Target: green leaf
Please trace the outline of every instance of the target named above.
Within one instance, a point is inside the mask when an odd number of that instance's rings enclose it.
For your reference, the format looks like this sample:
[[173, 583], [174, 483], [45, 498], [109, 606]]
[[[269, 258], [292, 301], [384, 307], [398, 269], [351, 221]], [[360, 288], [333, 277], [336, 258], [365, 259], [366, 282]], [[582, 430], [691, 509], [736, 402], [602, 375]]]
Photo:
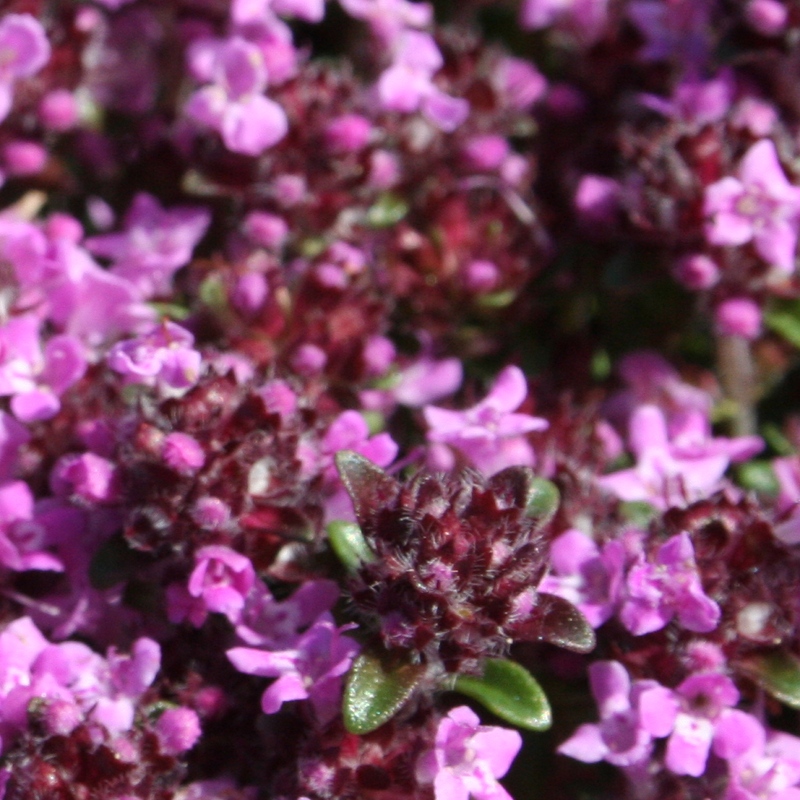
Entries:
[[540, 731], [548, 729], [552, 723], [552, 714], [548, 700], [540, 685], [526, 669], [515, 662], [502, 659], [488, 659], [484, 665], [483, 674], [479, 677], [463, 675], [457, 677], [454, 684], [455, 690], [481, 703], [489, 710], [499, 717], [512, 724], [529, 730]]
[[515, 301], [518, 295], [516, 291], [510, 289], [502, 291], [490, 293], [480, 296], [477, 301], [478, 305], [483, 308], [496, 309], [500, 309], [508, 307]]
[[777, 333], [797, 348], [800, 348], [800, 316], [792, 310], [775, 310], [764, 313], [764, 320], [768, 328]]
[[392, 226], [404, 218], [408, 212], [409, 208], [408, 204], [400, 197], [391, 193], [387, 193], [380, 197], [376, 203], [366, 211], [366, 220], [369, 225], [374, 228], [383, 228]]
[[189, 309], [184, 306], [175, 303], [161, 302], [151, 302], [149, 304], [159, 317], [166, 317], [173, 320], [182, 321], [188, 318], [190, 314]]
[[625, 501], [620, 504], [620, 510], [625, 520], [638, 527], [642, 528], [646, 528], [655, 517], [660, 515], [659, 510], [652, 505], [644, 501]]
[[558, 488], [547, 479], [536, 477], [531, 481], [526, 502], [526, 513], [530, 516], [535, 518], [543, 525], [552, 519], [559, 507], [560, 497]]
[[201, 301], [210, 308], [216, 311], [223, 311], [227, 309], [228, 305], [228, 296], [223, 281], [219, 276], [212, 275], [203, 280], [200, 286], [198, 293]]
[[408, 700], [424, 675], [425, 666], [404, 663], [390, 664], [375, 654], [362, 653], [354, 662], [348, 675], [344, 693], [343, 716], [345, 727], [351, 733], [362, 735], [375, 730], [392, 718]]
[[800, 659], [790, 653], [784, 651], [780, 651], [748, 658], [739, 668], [771, 695], [792, 708], [800, 709]]
[[346, 568], [350, 571], [356, 571], [362, 563], [375, 561], [375, 557], [368, 545], [359, 526], [355, 523], [338, 520], [329, 523], [327, 527], [328, 539], [335, 554]]
[[122, 534], [118, 534], [105, 541], [95, 553], [89, 565], [89, 580], [94, 589], [103, 590], [110, 588], [129, 579], [143, 562], [142, 554], [138, 553], [130, 548]]
[[738, 465], [736, 469], [737, 482], [744, 488], [758, 492], [762, 494], [776, 496], [779, 491], [779, 485], [770, 462], [763, 460], [755, 460]]

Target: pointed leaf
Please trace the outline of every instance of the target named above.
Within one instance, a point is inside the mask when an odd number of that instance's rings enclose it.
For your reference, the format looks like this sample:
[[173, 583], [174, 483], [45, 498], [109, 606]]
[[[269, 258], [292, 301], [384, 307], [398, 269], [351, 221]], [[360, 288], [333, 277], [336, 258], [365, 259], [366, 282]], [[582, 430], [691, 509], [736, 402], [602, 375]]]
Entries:
[[424, 675], [425, 669], [424, 665], [400, 664], [388, 664], [377, 655], [363, 652], [354, 662], [348, 675], [344, 693], [343, 712], [344, 723], [347, 730], [352, 733], [362, 735], [375, 730], [392, 718], [408, 700]]
[[800, 709], [800, 659], [788, 652], [781, 651], [752, 657], [740, 665], [740, 669], [770, 694], [785, 704], [796, 709]]
[[352, 500], [357, 519], [362, 523], [374, 510], [391, 502], [396, 498], [400, 488], [398, 483], [368, 459], [353, 451], [344, 450], [337, 453], [335, 459], [336, 465], [343, 483]]
[[560, 495], [557, 487], [549, 480], [535, 476], [529, 485], [525, 506], [527, 515], [538, 520], [540, 524], [544, 525], [552, 519], [558, 509], [560, 501]]
[[499, 717], [512, 724], [526, 729], [539, 731], [548, 729], [552, 723], [552, 715], [549, 703], [540, 685], [526, 669], [515, 662], [502, 659], [487, 659], [484, 665], [483, 674], [479, 677], [463, 675], [456, 677], [454, 689], [479, 702]]
[[339, 520], [328, 523], [327, 532], [329, 541], [334, 552], [347, 570], [353, 572], [357, 570], [362, 563], [375, 561], [375, 556], [368, 545], [359, 526], [355, 523]]
[[596, 639], [594, 631], [580, 610], [570, 602], [558, 596], [542, 592], [538, 592], [536, 605], [529, 618], [518, 624], [513, 630], [512, 635], [518, 641], [542, 641], [577, 652], [584, 653], [589, 652], [595, 647]]

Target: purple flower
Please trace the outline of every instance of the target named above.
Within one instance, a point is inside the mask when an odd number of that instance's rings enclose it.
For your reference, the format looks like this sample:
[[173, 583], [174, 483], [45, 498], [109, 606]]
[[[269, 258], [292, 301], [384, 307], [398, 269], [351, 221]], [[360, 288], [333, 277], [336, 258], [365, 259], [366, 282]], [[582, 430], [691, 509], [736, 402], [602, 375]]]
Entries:
[[463, 379], [463, 369], [460, 361], [455, 358], [436, 360], [428, 356], [423, 356], [408, 366], [400, 373], [398, 383], [392, 390], [392, 394], [398, 403], [413, 407], [420, 407], [453, 393], [460, 387]]
[[752, 241], [756, 251], [766, 262], [787, 274], [792, 273], [800, 220], [800, 188], [789, 183], [779, 162], [773, 141], [763, 138], [750, 147], [740, 163], [738, 177], [728, 176], [706, 188], [704, 206], [705, 214], [709, 219], [706, 229], [707, 240], [713, 245], [736, 246]]
[[476, 714], [465, 705], [451, 710], [440, 722], [437, 730], [434, 749], [422, 755], [417, 764], [416, 777], [423, 784], [433, 784], [435, 800], [512, 800], [510, 796], [497, 780], [505, 775], [522, 744], [521, 736], [517, 731], [491, 726], [482, 726]]
[[0, 396], [12, 396], [11, 409], [17, 418], [25, 422], [51, 418], [60, 410], [60, 402], [58, 396], [82, 377], [86, 368], [84, 349], [79, 341], [70, 335], [63, 334], [52, 337], [42, 351], [39, 334], [40, 320], [31, 313], [10, 319], [0, 330]]
[[252, 590], [248, 595], [240, 623], [236, 628], [237, 635], [247, 644], [275, 650], [288, 649], [294, 646], [301, 630], [307, 627], [331, 609], [340, 596], [340, 587], [336, 582], [329, 580], [311, 580], [304, 582], [289, 598], [277, 602], [263, 582], [256, 582]]
[[717, 488], [731, 461], [740, 461], [752, 456], [764, 446], [759, 437], [711, 438], [709, 422], [701, 412], [686, 413], [674, 423], [672, 437], [670, 437], [665, 416], [661, 409], [653, 405], [644, 405], [637, 408], [631, 416], [629, 426], [630, 447], [637, 459], [635, 467], [618, 471], [598, 478], [598, 484], [624, 501], [644, 501], [662, 509], [706, 496]]
[[200, 548], [195, 555], [196, 565], [189, 579], [187, 588], [190, 596], [201, 600], [205, 610], [224, 614], [233, 623], [238, 622], [247, 596], [255, 581], [255, 572], [249, 558], [226, 547], [217, 545]]
[[51, 48], [41, 25], [31, 14], [6, 14], [0, 21], [0, 84], [0, 123], [6, 118], [12, 107], [14, 82], [20, 79], [30, 77], [38, 72], [50, 60]]
[[92, 254], [112, 260], [112, 273], [135, 285], [144, 299], [169, 292], [173, 274], [190, 261], [195, 247], [205, 234], [210, 222], [210, 213], [205, 209], [181, 206], [165, 210], [153, 196], [140, 192], [134, 199], [125, 217], [125, 231], [92, 237], [86, 240], [86, 247]]
[[579, 608], [593, 628], [598, 628], [612, 616], [621, 593], [626, 555], [624, 544], [619, 541], [608, 542], [601, 550], [589, 536], [577, 530], [569, 530], [555, 539], [551, 545], [550, 556], [553, 573], [547, 576], [538, 587], [538, 591], [555, 594], [571, 602]]
[[108, 353], [107, 362], [112, 369], [127, 377], [130, 382], [139, 382], [147, 384], [157, 383], [160, 387], [175, 390], [186, 390], [195, 384], [199, 376], [202, 359], [200, 353], [192, 348], [195, 339], [190, 332], [175, 323], [164, 321], [147, 334], [115, 344]]
[[429, 3], [417, 2], [409, 2], [409, 0], [340, 0], [341, 5], [347, 13], [353, 17], [364, 20], [369, 24], [374, 34], [382, 41], [387, 44], [393, 42], [406, 28], [425, 28], [433, 21], [433, 8]]
[[573, 29], [581, 39], [591, 42], [602, 34], [606, 21], [608, 0], [526, 0], [522, 5], [520, 22], [524, 29], [539, 29], [553, 25], [557, 25]]
[[641, 762], [650, 755], [652, 736], [643, 723], [639, 713], [639, 701], [643, 694], [659, 686], [655, 681], [637, 681], [632, 685], [627, 671], [621, 663], [614, 661], [598, 661], [589, 666], [589, 674], [591, 689], [598, 706], [600, 723], [581, 725], [570, 738], [558, 747], [558, 752], [587, 763], [594, 763], [604, 760], [619, 767], [627, 767]]
[[673, 59], [684, 67], [701, 65], [706, 61], [711, 50], [708, 40], [709, 26], [709, 3], [692, 0], [671, 0], [667, 3], [660, 0], [635, 0], [627, 6], [627, 14], [646, 41], [638, 57], [646, 61]]
[[349, 669], [353, 659], [360, 649], [356, 641], [341, 635], [344, 631], [352, 629], [356, 625], [350, 624], [337, 628], [330, 615], [325, 613], [304, 633], [299, 637], [291, 649], [273, 652], [245, 647], [239, 647], [228, 650], [226, 654], [237, 670], [249, 674], [278, 678], [266, 690], [262, 697], [262, 709], [267, 715], [277, 712], [284, 702], [309, 698], [318, 714], [324, 718], [336, 711], [341, 693], [341, 678]]
[[525, 414], [513, 413], [524, 401], [527, 396], [527, 382], [521, 370], [514, 366], [508, 366], [498, 375], [489, 393], [480, 403], [465, 411], [455, 411], [427, 405], [423, 411], [429, 430], [426, 438], [434, 444], [447, 444], [461, 452], [471, 463], [486, 474], [491, 475], [509, 466], [532, 466], [534, 459], [533, 450], [524, 438], [524, 434], [545, 429], [548, 425], [546, 420]]
[[156, 723], [155, 728], [159, 741], [161, 751], [169, 755], [178, 755], [190, 749], [194, 746], [201, 734], [201, 727], [197, 713], [191, 709], [185, 708], [174, 708], [165, 710]]
[[704, 593], [694, 557], [694, 550], [690, 537], [683, 531], [660, 546], [653, 561], [647, 561], [643, 554], [629, 571], [626, 580], [625, 597], [619, 617], [627, 629], [636, 636], [660, 630], [676, 616], [682, 627], [697, 632], [709, 632], [717, 626], [720, 616], [719, 606]]
[[262, 94], [267, 85], [267, 71], [262, 52], [256, 45], [237, 35], [226, 40], [206, 39], [195, 43], [189, 51], [190, 66], [195, 76], [208, 84], [194, 93], [188, 100], [185, 111], [191, 118], [218, 131], [229, 150], [255, 157], [282, 139], [288, 131], [288, 121], [282, 107]]
[[787, 733], [779, 732], [771, 732], [768, 736], [761, 727], [759, 739], [748, 752], [729, 762], [729, 781], [724, 800], [800, 800], [800, 739]]
[[65, 567], [60, 560], [43, 549], [43, 530], [34, 520], [34, 499], [28, 484], [21, 481], [0, 483], [0, 564], [13, 571], [41, 570], [62, 572]]
[[113, 503], [119, 499], [119, 489], [117, 468], [114, 463], [91, 452], [80, 454], [68, 454], [60, 458], [51, 471], [50, 484], [54, 494], [63, 497], [69, 497], [72, 501], [84, 504]]
[[661, 737], [669, 734], [665, 758], [666, 767], [676, 774], [698, 777], [703, 774], [711, 748], [720, 757], [728, 759], [744, 755], [757, 741], [761, 726], [754, 718], [744, 712], [733, 709], [739, 700], [739, 693], [731, 679], [717, 672], [705, 672], [693, 675], [682, 682], [675, 691], [660, 687], [644, 693], [640, 700], [639, 708], [643, 726], [654, 735]]
[[263, 22], [271, 23], [273, 14], [299, 18], [312, 23], [320, 22], [324, 16], [325, 0], [234, 0], [231, 4], [231, 17], [237, 24], [245, 24]]
[[468, 116], [469, 106], [465, 100], [451, 97], [440, 90], [433, 82], [433, 76], [445, 63], [432, 35], [418, 31], [405, 30], [396, 38], [395, 45], [394, 62], [379, 78], [377, 88], [378, 98], [383, 109], [408, 113], [420, 110], [429, 120], [443, 131], [450, 132], [459, 126]]

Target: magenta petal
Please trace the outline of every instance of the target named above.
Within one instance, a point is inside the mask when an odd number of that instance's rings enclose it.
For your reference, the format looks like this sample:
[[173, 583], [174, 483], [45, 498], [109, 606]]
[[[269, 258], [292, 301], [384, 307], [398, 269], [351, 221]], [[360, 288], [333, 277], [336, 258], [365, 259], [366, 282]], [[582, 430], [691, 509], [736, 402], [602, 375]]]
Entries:
[[630, 679], [627, 671], [623, 665], [616, 661], [600, 661], [592, 664], [589, 668], [589, 675], [592, 693], [597, 703], [601, 719], [629, 710]]
[[298, 653], [293, 650], [283, 651], [274, 653], [254, 648], [238, 647], [226, 651], [227, 656], [237, 670], [244, 673], [267, 677], [276, 677], [288, 672], [294, 672], [296, 668]]
[[60, 409], [61, 405], [59, 400], [53, 392], [47, 389], [40, 389], [15, 395], [12, 399], [10, 405], [12, 411], [17, 418], [24, 422], [32, 422], [49, 419], [56, 415]]
[[260, 95], [256, 95], [228, 106], [224, 114], [220, 131], [226, 146], [232, 151], [252, 156], [260, 155], [264, 150], [280, 141], [288, 131], [288, 121], [282, 107], [273, 101]]
[[284, 702], [306, 699], [310, 696], [301, 676], [295, 673], [281, 676], [265, 690], [261, 700], [262, 709], [265, 714], [276, 713], [281, 707]]
[[714, 726], [710, 720], [692, 716], [683, 713], [678, 715], [674, 730], [668, 742], [665, 761], [667, 767], [676, 774], [697, 777], [703, 774], [714, 732]]
[[476, 757], [488, 765], [494, 778], [501, 778], [506, 774], [522, 745], [522, 738], [516, 730], [494, 727], [480, 729], [471, 737], [470, 744], [475, 751]]
[[700, 586], [694, 591], [686, 592], [679, 602], [677, 613], [679, 621], [686, 629], [700, 633], [710, 632], [717, 627], [721, 615], [721, 611], [717, 603], [704, 594]]
[[425, 115], [439, 128], [445, 132], [452, 132], [462, 124], [469, 115], [470, 105], [465, 99], [455, 98], [435, 89], [423, 98], [422, 109]]
[[595, 763], [604, 759], [609, 750], [603, 739], [599, 726], [594, 724], [585, 724], [580, 726], [574, 734], [557, 748], [557, 752], [587, 763]]
[[631, 450], [639, 457], [648, 450], [654, 449], [661, 450], [666, 450], [668, 446], [668, 438], [666, 422], [663, 412], [655, 405], [644, 405], [638, 407], [631, 416], [629, 427], [629, 437]]
[[793, 272], [798, 238], [797, 221], [774, 220], [771, 224], [756, 232], [754, 239], [754, 245], [757, 252], [767, 263], [778, 268], [784, 273], [789, 274]]
[[680, 705], [674, 691], [662, 686], [656, 686], [642, 692], [639, 697], [638, 704], [639, 715], [643, 728], [656, 738], [665, 737], [673, 730]]
[[[193, 93], [189, 98], [184, 109], [185, 113], [193, 119], [211, 128], [220, 129], [227, 106], [228, 100], [224, 90], [218, 86], [206, 86]], [[118, 233], [100, 237], [93, 237], [94, 242], [122, 238]], [[98, 253], [96, 247], [91, 251]]]
[[763, 725], [753, 716], [742, 711], [733, 709], [727, 709], [722, 712], [716, 722], [713, 744], [713, 751], [719, 756], [726, 759], [736, 758], [750, 751], [757, 751], [763, 747], [765, 738]]
[[742, 159], [739, 168], [739, 176], [744, 184], [768, 187], [771, 193], [777, 194], [780, 190], [790, 186], [778, 159], [774, 143], [769, 139], [762, 139], [750, 147]]
[[469, 800], [470, 796], [470, 792], [465, 782], [448, 769], [443, 769], [438, 772], [434, 781], [434, 786], [435, 798], [443, 800]]
[[550, 553], [551, 563], [556, 572], [562, 575], [571, 575], [578, 574], [586, 563], [595, 558], [599, 558], [599, 551], [597, 545], [590, 537], [578, 530], [571, 529], [557, 537], [552, 543]]

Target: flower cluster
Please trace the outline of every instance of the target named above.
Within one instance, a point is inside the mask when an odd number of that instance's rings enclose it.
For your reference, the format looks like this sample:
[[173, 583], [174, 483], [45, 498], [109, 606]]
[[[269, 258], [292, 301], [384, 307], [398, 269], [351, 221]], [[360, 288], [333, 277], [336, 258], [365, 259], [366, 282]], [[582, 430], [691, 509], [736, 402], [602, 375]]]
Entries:
[[532, 797], [650, 800], [795, 800], [800, 794], [800, 435], [796, 406], [800, 311], [800, 98], [795, 82], [800, 13], [796, 0], [219, 0], [7, 0], [0, 9], [0, 800], [403, 800], [528, 800]]

